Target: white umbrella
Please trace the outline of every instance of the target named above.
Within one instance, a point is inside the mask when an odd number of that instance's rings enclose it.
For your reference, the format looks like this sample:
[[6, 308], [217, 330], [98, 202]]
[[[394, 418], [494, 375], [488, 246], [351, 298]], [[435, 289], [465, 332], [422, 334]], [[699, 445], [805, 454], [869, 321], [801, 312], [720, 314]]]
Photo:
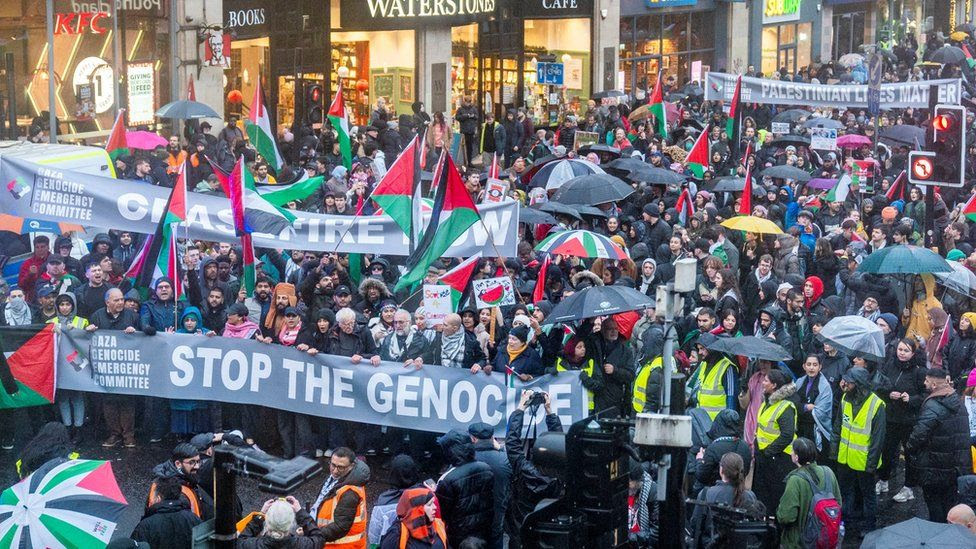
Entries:
[[864, 61], [864, 57], [862, 55], [855, 53], [849, 53], [842, 56], [838, 59], [838, 63], [843, 66], [848, 68], [852, 68], [858, 65]]
[[955, 261], [949, 261], [948, 263], [953, 270], [947, 273], [933, 273], [940, 283], [947, 288], [958, 292], [967, 296], [972, 289], [976, 289], [976, 275], [966, 267], [960, 263]]
[[873, 357], [879, 359], [885, 359], [885, 344], [883, 331], [877, 324], [862, 316], [853, 315], [835, 317], [823, 326], [819, 334], [823, 341], [848, 354]]

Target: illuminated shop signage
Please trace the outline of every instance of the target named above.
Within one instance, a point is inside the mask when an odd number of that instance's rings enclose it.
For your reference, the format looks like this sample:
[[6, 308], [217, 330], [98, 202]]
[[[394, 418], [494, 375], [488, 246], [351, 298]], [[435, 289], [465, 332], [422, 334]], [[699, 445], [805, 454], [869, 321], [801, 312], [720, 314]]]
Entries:
[[462, 24], [477, 21], [495, 13], [498, 5], [498, 0], [340, 0], [340, 24], [343, 29], [411, 28], [421, 24]]
[[801, 0], [764, 0], [763, 24], [797, 21], [800, 17]]
[[88, 33], [97, 34], [103, 34], [109, 30], [103, 23], [107, 24], [104, 20], [109, 19], [111, 15], [107, 12], [92, 12], [84, 11], [75, 13], [57, 13], [55, 21], [54, 30], [55, 35], [67, 35]]

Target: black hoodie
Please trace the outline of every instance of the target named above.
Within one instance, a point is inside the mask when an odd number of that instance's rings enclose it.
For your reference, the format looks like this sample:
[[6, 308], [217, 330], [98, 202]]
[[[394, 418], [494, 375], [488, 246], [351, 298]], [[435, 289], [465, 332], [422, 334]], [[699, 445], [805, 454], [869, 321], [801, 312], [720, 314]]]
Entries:
[[699, 464], [696, 474], [696, 482], [702, 488], [712, 486], [720, 479], [719, 472], [719, 463], [724, 453], [733, 452], [739, 454], [742, 458], [744, 465], [744, 470], [748, 470], [751, 462], [751, 451], [748, 444], [740, 437], [742, 431], [739, 414], [735, 410], [726, 409], [719, 412], [708, 431], [708, 437], [711, 441], [705, 449], [703, 459]]
[[458, 548], [462, 541], [469, 536], [474, 536], [484, 540], [490, 539], [493, 519], [494, 500], [493, 493], [493, 473], [489, 465], [475, 460], [475, 451], [468, 435], [457, 431], [452, 431], [438, 439], [451, 467], [437, 483], [436, 493], [440, 506], [442, 517], [447, 527], [449, 546]]

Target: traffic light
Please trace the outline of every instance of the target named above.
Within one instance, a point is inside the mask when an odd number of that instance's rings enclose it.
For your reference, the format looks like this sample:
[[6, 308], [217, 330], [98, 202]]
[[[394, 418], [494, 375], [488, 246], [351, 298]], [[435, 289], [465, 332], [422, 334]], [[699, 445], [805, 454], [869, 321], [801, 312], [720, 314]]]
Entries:
[[321, 84], [315, 83], [307, 83], [305, 91], [305, 116], [307, 123], [312, 124], [322, 123], [323, 119], [323, 108], [322, 104], [324, 95], [324, 90]]
[[949, 187], [962, 187], [964, 183], [966, 144], [965, 107], [953, 105], [936, 105], [931, 121], [932, 127], [932, 138], [925, 149], [932, 155], [923, 155], [916, 152], [910, 154], [911, 175], [916, 179], [910, 179], [911, 183], [935, 185]]

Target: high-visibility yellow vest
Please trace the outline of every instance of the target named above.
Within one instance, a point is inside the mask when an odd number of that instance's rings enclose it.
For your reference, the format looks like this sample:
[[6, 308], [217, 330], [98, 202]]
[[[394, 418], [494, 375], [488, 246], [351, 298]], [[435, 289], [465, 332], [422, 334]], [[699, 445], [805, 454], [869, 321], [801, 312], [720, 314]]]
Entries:
[[[589, 359], [579, 371], [587, 373], [587, 375], [592, 376], [594, 368], [594, 363], [593, 359]], [[576, 368], [565, 368], [563, 357], [557, 358], [556, 367], [557, 372], [573, 371]], [[592, 412], [594, 409], [594, 400], [592, 391], [587, 389], [588, 401], [588, 409]]]
[[697, 399], [699, 407], [707, 412], [713, 421], [720, 411], [727, 408], [727, 401], [726, 388], [722, 385], [727, 369], [734, 364], [724, 356], [706, 375], [707, 363], [702, 364], [698, 372], [699, 391]]
[[[846, 464], [850, 469], [865, 472], [871, 440], [871, 430], [874, 418], [878, 411], [885, 406], [884, 402], [872, 392], [860, 409], [856, 417], [853, 412], [853, 405], [848, 399], [846, 393], [842, 398], [842, 419], [837, 461], [840, 464]], [[877, 467], [881, 466], [881, 457], [879, 456]]]
[[[647, 384], [651, 375], [655, 369], [663, 369], [663, 357], [657, 357], [649, 364], [641, 368], [635, 380], [633, 391], [632, 403], [635, 412], [639, 413], [643, 412], [646, 406], [647, 398]], [[652, 395], [652, 398], [657, 398], [657, 395]]]
[[[775, 441], [781, 434], [778, 421], [786, 410], [792, 408], [794, 413], [793, 417], [794, 429], [793, 441], [796, 437], [795, 431], [797, 414], [794, 402], [783, 399], [770, 406], [766, 401], [761, 404], [757, 420], [756, 442], [759, 450], [763, 450]], [[784, 448], [784, 453], [791, 454], [792, 440], [791, 443]]]
[[[85, 329], [89, 325], [89, 321], [79, 316], [75, 315], [70, 321], [69, 324], [73, 327], [79, 329]], [[58, 317], [56, 316], [50, 319], [45, 322], [54, 324], [58, 323]]]

